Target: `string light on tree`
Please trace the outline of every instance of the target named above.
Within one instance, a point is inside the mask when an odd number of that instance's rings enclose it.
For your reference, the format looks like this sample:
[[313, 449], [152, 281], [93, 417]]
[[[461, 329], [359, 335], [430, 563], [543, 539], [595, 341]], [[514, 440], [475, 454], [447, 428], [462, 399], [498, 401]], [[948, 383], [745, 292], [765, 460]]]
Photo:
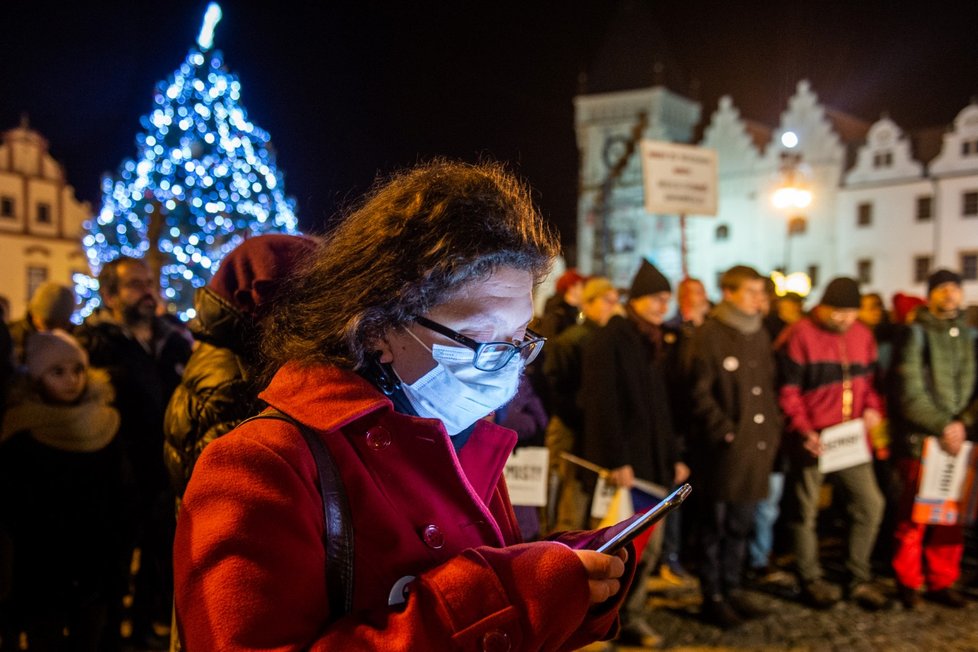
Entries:
[[[239, 104], [241, 87], [238, 77], [226, 70], [220, 51], [212, 50], [214, 29], [222, 14], [219, 5], [209, 4], [197, 44], [169, 79], [157, 84], [152, 111], [140, 120], [144, 130], [136, 136], [137, 157], [123, 161], [116, 176], [102, 179], [103, 203], [98, 215], [88, 224], [83, 243], [93, 271], [120, 255], [145, 258], [160, 278], [162, 296], [178, 317], [185, 320], [194, 317], [192, 305], [195, 288], [205, 285], [225, 255], [249, 236], [270, 232], [296, 233], [295, 201], [285, 195], [282, 174], [276, 167], [269, 134], [248, 120], [246, 110]], [[98, 304], [96, 285], [79, 278], [75, 287], [84, 300], [82, 315], [87, 315]]]

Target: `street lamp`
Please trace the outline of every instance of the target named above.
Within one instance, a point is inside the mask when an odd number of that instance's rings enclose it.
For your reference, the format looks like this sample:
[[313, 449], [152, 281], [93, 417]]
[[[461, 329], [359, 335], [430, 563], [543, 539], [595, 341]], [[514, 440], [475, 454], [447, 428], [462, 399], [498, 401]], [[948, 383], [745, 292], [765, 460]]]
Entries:
[[[813, 195], [806, 182], [800, 170], [801, 153], [781, 151], [779, 164], [780, 183], [772, 196], [772, 203], [778, 209], [789, 213], [787, 225], [784, 264], [784, 272], [789, 273], [791, 235], [805, 232], [807, 223], [805, 217], [798, 212], [810, 206], [813, 200]], [[793, 147], [798, 144], [797, 137], [791, 132], [786, 132], [782, 137], [782, 143], [788, 147]]]

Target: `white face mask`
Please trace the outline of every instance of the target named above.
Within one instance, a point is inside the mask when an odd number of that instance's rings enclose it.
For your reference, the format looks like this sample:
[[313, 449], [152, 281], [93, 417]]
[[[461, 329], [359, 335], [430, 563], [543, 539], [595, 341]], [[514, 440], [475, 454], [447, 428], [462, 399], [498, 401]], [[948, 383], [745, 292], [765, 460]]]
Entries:
[[410, 335], [429, 350], [438, 365], [412, 384], [402, 382], [401, 386], [415, 411], [422, 417], [438, 419], [443, 422], [449, 436], [455, 436], [482, 418], [509, 402], [516, 394], [523, 366], [521, 357], [517, 354], [500, 370], [493, 372], [482, 371], [473, 366], [475, 352], [469, 348], [434, 344], [430, 349], [408, 329]]

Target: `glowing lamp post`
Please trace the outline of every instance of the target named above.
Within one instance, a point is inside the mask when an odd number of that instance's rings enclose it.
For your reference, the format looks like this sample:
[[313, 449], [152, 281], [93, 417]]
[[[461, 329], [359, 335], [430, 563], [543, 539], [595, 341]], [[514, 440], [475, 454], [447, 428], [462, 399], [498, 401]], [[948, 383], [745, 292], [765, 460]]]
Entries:
[[[804, 232], [807, 225], [806, 218], [800, 212], [809, 207], [813, 200], [813, 196], [800, 169], [801, 154], [782, 150], [780, 157], [780, 183], [772, 195], [772, 204], [778, 209], [788, 214], [784, 262], [784, 272], [789, 273], [791, 236]], [[798, 137], [794, 132], [786, 131], [781, 137], [781, 144], [790, 150], [798, 145]]]

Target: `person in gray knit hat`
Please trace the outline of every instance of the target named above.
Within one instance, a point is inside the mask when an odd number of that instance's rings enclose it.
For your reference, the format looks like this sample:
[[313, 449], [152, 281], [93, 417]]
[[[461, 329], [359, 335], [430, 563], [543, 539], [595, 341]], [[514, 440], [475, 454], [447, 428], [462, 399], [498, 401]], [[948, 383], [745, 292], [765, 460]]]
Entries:
[[117, 435], [121, 418], [112, 404], [113, 392], [106, 373], [88, 367], [88, 356], [71, 335], [58, 329], [33, 334], [26, 343], [26, 372], [14, 381], [0, 429], [0, 530], [4, 531], [9, 577], [5, 577], [7, 611], [3, 634], [5, 641], [25, 640], [31, 650], [71, 649], [76, 650], [119, 649], [120, 614], [130, 557], [126, 544], [132, 533], [132, 480]]
[[29, 300], [27, 311], [23, 318], [11, 323], [9, 328], [14, 349], [15, 361], [19, 364], [24, 363], [24, 349], [28, 338], [35, 333], [60, 329], [70, 333], [72, 329], [71, 317], [76, 307], [76, 298], [73, 290], [66, 285], [53, 282], [45, 282], [37, 288]]

